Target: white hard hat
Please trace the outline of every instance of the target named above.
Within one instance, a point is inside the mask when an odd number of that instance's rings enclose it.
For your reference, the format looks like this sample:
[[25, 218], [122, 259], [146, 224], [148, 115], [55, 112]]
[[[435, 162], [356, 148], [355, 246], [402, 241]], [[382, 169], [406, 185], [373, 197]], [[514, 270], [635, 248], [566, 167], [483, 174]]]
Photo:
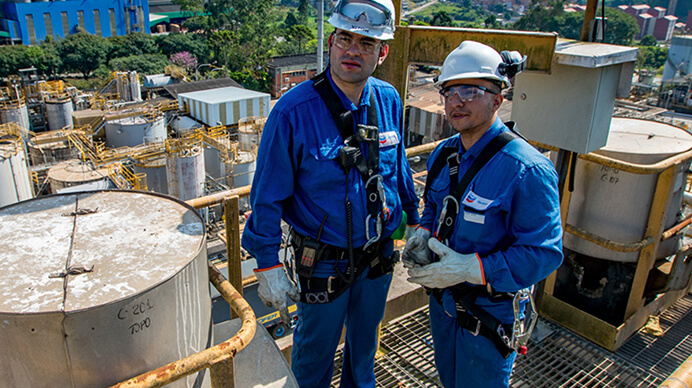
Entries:
[[380, 40], [388, 40], [393, 39], [395, 27], [394, 28], [395, 11], [394, 6], [391, 0], [339, 0], [336, 4], [328, 21], [333, 27]]
[[510, 85], [509, 79], [502, 71], [503, 58], [496, 50], [491, 47], [481, 43], [467, 40], [461, 43], [459, 47], [452, 51], [446, 58], [443, 64], [441, 72], [434, 85], [442, 85], [446, 82], [454, 80], [477, 78], [501, 82], [504, 88]]

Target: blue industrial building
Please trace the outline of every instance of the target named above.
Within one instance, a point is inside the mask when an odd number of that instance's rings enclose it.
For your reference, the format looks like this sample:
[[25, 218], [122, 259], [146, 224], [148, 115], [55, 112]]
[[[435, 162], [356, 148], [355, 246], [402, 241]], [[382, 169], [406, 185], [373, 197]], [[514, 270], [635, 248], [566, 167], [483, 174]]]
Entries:
[[23, 0], [23, 2], [7, 1], [1, 1], [0, 15], [2, 22], [2, 30], [0, 35], [14, 43], [22, 43], [26, 45], [39, 44], [48, 36], [55, 38], [63, 38], [76, 32], [78, 27], [90, 33], [106, 37], [127, 35], [132, 32], [149, 32], [149, 11], [148, 0], [114, 0], [108, 1], [94, 0], [43, 1], [33, 2]]

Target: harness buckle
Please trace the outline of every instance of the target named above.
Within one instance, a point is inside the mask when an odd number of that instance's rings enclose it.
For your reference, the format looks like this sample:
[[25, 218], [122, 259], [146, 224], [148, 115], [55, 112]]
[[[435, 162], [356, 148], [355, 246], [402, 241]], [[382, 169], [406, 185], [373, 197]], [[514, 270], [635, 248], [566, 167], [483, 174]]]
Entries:
[[327, 279], [327, 291], [330, 295], [331, 294], [336, 291], [332, 288], [333, 280], [336, 279], [338, 278], [334, 276], [329, 276]]
[[[439, 240], [439, 234], [443, 226], [450, 227], [452, 226], [454, 220], [446, 221], [447, 217], [448, 205], [450, 201], [455, 205], [456, 209], [455, 213], [458, 214], [459, 210], [459, 204], [456, 198], [451, 195], [447, 195], [443, 200], [443, 207], [438, 220], [438, 225], [437, 229], [438, 239]], [[440, 241], [447, 244], [447, 241]]]
[[474, 317], [475, 323], [476, 321], [476, 326], [474, 330], [472, 332], [470, 329], [466, 329], [474, 336], [478, 336], [480, 332], [481, 328], [481, 321], [478, 319]]

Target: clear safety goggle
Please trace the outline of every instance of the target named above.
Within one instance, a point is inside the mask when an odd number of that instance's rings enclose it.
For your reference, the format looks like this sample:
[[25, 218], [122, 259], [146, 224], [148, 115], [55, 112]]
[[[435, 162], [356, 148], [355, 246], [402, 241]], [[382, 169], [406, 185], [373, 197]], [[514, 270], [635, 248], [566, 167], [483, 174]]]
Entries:
[[480, 97], [484, 96], [486, 92], [493, 94], [498, 94], [484, 87], [475, 85], [464, 85], [456, 85], [445, 88], [440, 91], [440, 95], [448, 102], [452, 101], [455, 95], [463, 102], [468, 102]]
[[390, 25], [392, 22], [392, 18], [391, 11], [382, 5], [372, 2], [368, 2], [360, 0], [344, 0], [339, 2], [335, 11], [347, 20], [358, 23], [367, 22], [370, 26], [377, 27]]

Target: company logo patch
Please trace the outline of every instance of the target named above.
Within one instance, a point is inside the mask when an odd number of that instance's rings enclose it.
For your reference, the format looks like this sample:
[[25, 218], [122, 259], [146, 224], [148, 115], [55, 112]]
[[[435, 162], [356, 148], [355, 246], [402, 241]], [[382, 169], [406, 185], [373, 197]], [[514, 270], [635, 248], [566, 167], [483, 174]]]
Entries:
[[471, 191], [469, 191], [463, 201], [464, 205], [469, 207], [478, 211], [484, 211], [493, 204], [493, 200], [482, 197]]
[[393, 131], [387, 131], [389, 132], [379, 133], [379, 140], [380, 148], [385, 147], [396, 145], [398, 145], [400, 141], [397, 132]]

